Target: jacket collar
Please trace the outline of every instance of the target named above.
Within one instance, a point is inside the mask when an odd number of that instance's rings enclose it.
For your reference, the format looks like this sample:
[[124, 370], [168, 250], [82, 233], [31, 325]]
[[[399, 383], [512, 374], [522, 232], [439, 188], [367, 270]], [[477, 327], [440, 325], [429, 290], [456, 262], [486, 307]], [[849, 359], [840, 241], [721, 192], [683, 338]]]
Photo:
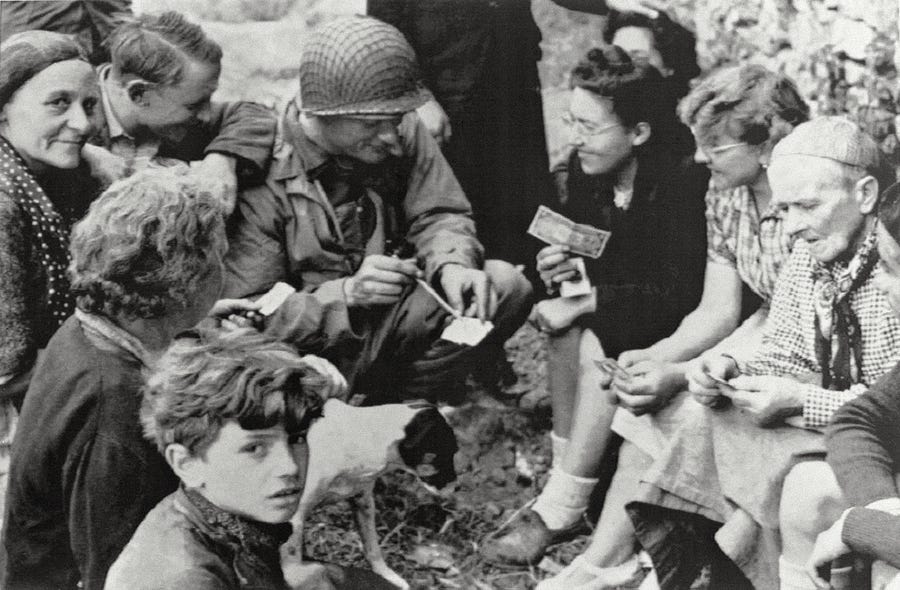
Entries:
[[293, 527], [289, 523], [275, 524], [262, 523], [241, 517], [221, 509], [212, 503], [199, 493], [182, 485], [176, 494], [176, 503], [203, 532], [216, 541], [241, 548], [259, 558], [274, 551], [277, 556], [279, 546], [289, 538]]
[[276, 143], [278, 147], [272, 169], [273, 178], [278, 181], [286, 180], [299, 177], [316, 177], [315, 171], [325, 166], [332, 156], [312, 141], [306, 134], [300, 124], [299, 117], [300, 113], [294, 101], [290, 101], [285, 109], [279, 124], [279, 137]]
[[281, 569], [279, 548], [290, 536], [293, 527], [288, 523], [273, 525], [249, 520], [223, 510], [211, 503], [199, 493], [181, 485], [175, 496], [175, 508], [183, 513], [190, 522], [197, 528], [199, 533], [212, 541], [216, 545], [228, 548], [233, 557], [232, 565], [242, 584], [246, 584], [251, 581], [267, 579], [271, 581], [280, 578], [282, 587], [286, 587]]

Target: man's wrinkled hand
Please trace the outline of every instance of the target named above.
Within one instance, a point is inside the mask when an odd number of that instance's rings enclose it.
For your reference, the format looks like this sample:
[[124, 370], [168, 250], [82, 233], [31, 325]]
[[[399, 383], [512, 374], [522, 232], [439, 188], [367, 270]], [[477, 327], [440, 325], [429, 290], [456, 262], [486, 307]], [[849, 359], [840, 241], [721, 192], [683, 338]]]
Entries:
[[235, 208], [237, 196], [237, 183], [236, 162], [234, 158], [223, 154], [215, 153], [210, 153], [201, 161], [193, 167], [194, 173], [201, 190], [207, 191], [219, 201], [223, 211], [226, 216], [230, 215]]
[[436, 100], [432, 99], [416, 109], [416, 113], [428, 132], [436, 141], [439, 145], [443, 145], [449, 141], [452, 135], [452, 129], [449, 117], [441, 106]]
[[766, 375], [760, 376], [752, 376], [742, 375], [731, 380], [731, 384], [737, 389], [730, 396], [733, 404], [749, 415], [759, 426], [768, 426], [782, 422], [785, 418], [802, 414], [805, 396], [796, 380], [784, 377]]
[[682, 366], [678, 364], [653, 360], [646, 360], [635, 363], [626, 369], [632, 378], [626, 380], [617, 375], [613, 380], [613, 389], [618, 399], [618, 404], [627, 409], [637, 416], [649, 413], [654, 413], [666, 406], [675, 394], [684, 389], [686, 384]]
[[82, 149], [82, 157], [89, 167], [91, 176], [99, 181], [105, 188], [117, 181], [125, 178], [127, 170], [126, 162], [122, 157], [115, 155], [106, 149], [102, 147], [90, 144], [85, 144]]
[[398, 302], [403, 292], [404, 288], [422, 276], [422, 272], [418, 268], [414, 258], [403, 259], [382, 255], [371, 255], [366, 257], [356, 274], [346, 279], [343, 288], [348, 307], [363, 307], [389, 305]]
[[309, 368], [321, 378], [321, 382], [315, 384], [319, 389], [320, 396], [324, 399], [343, 396], [348, 391], [348, 384], [345, 378], [335, 366], [329, 360], [313, 355], [304, 355], [302, 360]]
[[831, 588], [831, 583], [822, 576], [823, 570], [829, 570], [832, 562], [841, 557], [850, 553], [850, 549], [842, 540], [842, 533], [847, 511], [829, 529], [818, 535], [814, 548], [806, 564], [806, 572], [817, 588], [827, 590]]
[[440, 284], [450, 306], [466, 317], [476, 317], [483, 321], [491, 320], [495, 315], [497, 307], [497, 295], [489, 277], [484, 271], [450, 263], [440, 267]]

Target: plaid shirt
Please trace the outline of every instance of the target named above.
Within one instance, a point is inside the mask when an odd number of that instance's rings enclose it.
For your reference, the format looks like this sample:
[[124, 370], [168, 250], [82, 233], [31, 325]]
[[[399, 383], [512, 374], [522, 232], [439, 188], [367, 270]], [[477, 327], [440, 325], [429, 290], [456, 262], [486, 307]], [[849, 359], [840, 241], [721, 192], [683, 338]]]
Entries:
[[[806, 242], [798, 240], [777, 285], [764, 333], [762, 346], [752, 361], [742, 368], [744, 373], [754, 375], [794, 376], [822, 372], [815, 354], [815, 318], [812, 270], [813, 264]], [[844, 403], [862, 393], [882, 375], [890, 370], [900, 359], [900, 322], [882, 294], [874, 287], [873, 278], [884, 271], [877, 265], [869, 277], [850, 297], [850, 302], [859, 322], [863, 348], [860, 383], [844, 391], [834, 391], [807, 384], [798, 384], [806, 394], [803, 410], [804, 425], [809, 428], [820, 428], [828, 425], [834, 412]]]
[[720, 191], [711, 186], [706, 196], [708, 247], [707, 257], [709, 261], [734, 267], [742, 280], [767, 303], [772, 299], [777, 278], [782, 265], [787, 259], [791, 250], [790, 236], [782, 230], [783, 224], [780, 212], [772, 205], [760, 215], [753, 194], [747, 186]]

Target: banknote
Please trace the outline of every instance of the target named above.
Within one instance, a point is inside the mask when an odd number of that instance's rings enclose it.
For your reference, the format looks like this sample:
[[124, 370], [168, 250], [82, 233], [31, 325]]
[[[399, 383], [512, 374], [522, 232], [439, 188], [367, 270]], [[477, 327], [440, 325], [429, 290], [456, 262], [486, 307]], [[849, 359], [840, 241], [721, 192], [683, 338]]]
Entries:
[[542, 205], [538, 209], [528, 229], [528, 233], [549, 244], [567, 244], [573, 253], [584, 255], [595, 259], [600, 257], [612, 232], [599, 229], [589, 225], [576, 223], [562, 215]]

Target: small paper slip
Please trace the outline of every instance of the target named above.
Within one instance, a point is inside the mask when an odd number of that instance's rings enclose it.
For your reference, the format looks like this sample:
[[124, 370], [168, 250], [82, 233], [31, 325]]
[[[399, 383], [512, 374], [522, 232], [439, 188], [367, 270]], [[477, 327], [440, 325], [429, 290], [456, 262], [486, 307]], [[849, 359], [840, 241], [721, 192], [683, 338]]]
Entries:
[[494, 326], [490, 321], [482, 321], [478, 318], [466, 317], [456, 317], [443, 331], [441, 338], [454, 343], [474, 346], [480, 343], [492, 330]]
[[564, 298], [576, 297], [591, 294], [592, 290], [591, 285], [586, 273], [584, 258], [579, 257], [571, 259], [579, 274], [580, 279], [576, 281], [565, 281], [560, 284], [560, 296]]
[[294, 293], [295, 289], [287, 283], [281, 282], [277, 282], [269, 291], [256, 300], [261, 306], [259, 313], [265, 316], [268, 316], [275, 312], [288, 296]]
[[594, 364], [602, 371], [613, 377], [619, 376], [618, 377], [626, 381], [630, 380], [633, 377], [613, 359], [606, 358], [599, 360], [594, 360]]

